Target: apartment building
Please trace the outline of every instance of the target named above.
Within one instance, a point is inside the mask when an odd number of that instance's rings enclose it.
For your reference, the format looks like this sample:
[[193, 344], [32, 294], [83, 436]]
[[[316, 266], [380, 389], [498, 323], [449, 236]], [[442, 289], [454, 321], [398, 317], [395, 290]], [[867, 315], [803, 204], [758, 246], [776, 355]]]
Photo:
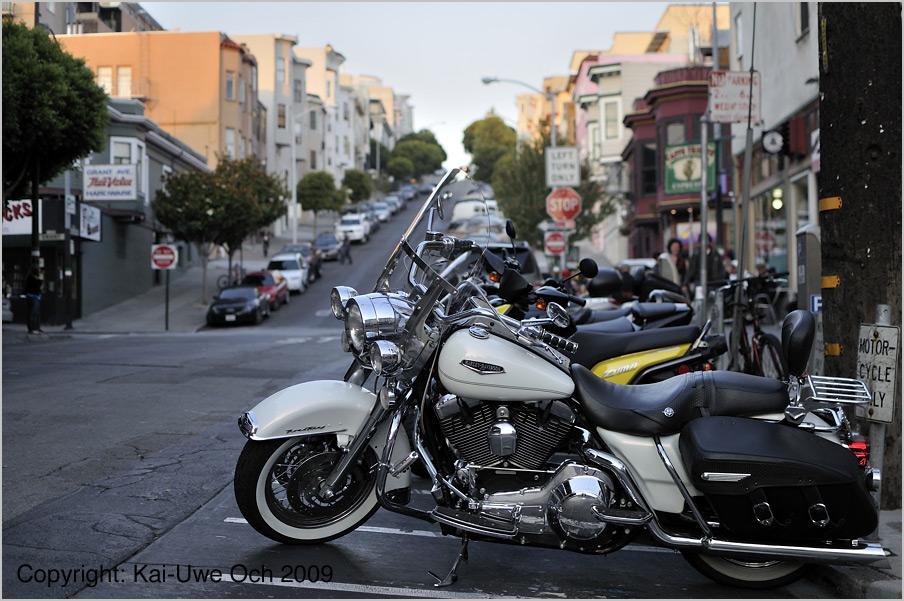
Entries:
[[[627, 258], [656, 252], [664, 245], [670, 225], [655, 226], [656, 234], [652, 239], [648, 227], [638, 232], [635, 226], [656, 221], [657, 214], [640, 197], [622, 154], [636, 133], [625, 125], [626, 118], [635, 111], [635, 100], [643, 97], [655, 84], [657, 74], [687, 65], [712, 64], [712, 27], [714, 11], [718, 30], [727, 30], [729, 25], [728, 5], [700, 5], [669, 5], [652, 32], [617, 32], [609, 49], [600, 51], [575, 51], [570, 65], [573, 73], [571, 98], [575, 105], [575, 140], [582, 158], [587, 158], [591, 167], [591, 177], [603, 183], [607, 194], [618, 202], [618, 211], [598, 225], [593, 237], [595, 249], [603, 253], [605, 259], [615, 264]], [[664, 140], [664, 132], [655, 132], [657, 139]], [[670, 127], [665, 121], [657, 127]], [[657, 145], [657, 158], [662, 156]]]
[[[292, 50], [297, 43], [297, 37], [279, 34], [237, 34], [230, 37], [247, 49], [257, 62], [257, 98], [266, 110], [266, 117], [261, 124], [265, 132], [261, 158], [269, 172], [282, 177], [291, 191], [307, 170], [306, 166], [309, 160], [307, 128], [307, 69], [313, 64], [309, 60], [296, 56]], [[291, 228], [291, 219], [301, 217], [294, 214], [294, 207], [290, 206], [287, 215], [272, 225], [274, 235], [280, 235]]]
[[[754, 242], [748, 247], [747, 266], [760, 258], [779, 272], [789, 272], [789, 288], [797, 289], [797, 252], [787, 252], [795, 248], [795, 233], [806, 224], [818, 224], [818, 192], [817, 188], [819, 124], [819, 71], [817, 2], [788, 3], [756, 3], [756, 31], [754, 31], [754, 3], [731, 3], [730, 70], [749, 71], [752, 65], [761, 75], [761, 123], [752, 123], [753, 135], [751, 182], [747, 239]], [[731, 154], [739, 166], [743, 164], [747, 122], [731, 124]], [[782, 148], [777, 152], [770, 152], [763, 146], [763, 136], [769, 132], [777, 132], [782, 138]]]
[[340, 88], [341, 65], [346, 59], [329, 44], [324, 47], [294, 47], [293, 51], [296, 56], [312, 63], [307, 72], [307, 88], [311, 94], [318, 96], [327, 112], [322, 143], [324, 154], [324, 164], [317, 169], [332, 173], [338, 185], [343, 179], [343, 168], [339, 159], [340, 149], [344, 148], [343, 136], [347, 135], [348, 129], [342, 119], [344, 112], [341, 105], [348, 102]]
[[164, 30], [138, 3], [122, 2], [2, 2], [3, 17], [11, 17], [33, 27], [39, 26], [47, 28], [56, 35], [65, 34], [127, 32]]
[[217, 31], [199, 32], [150, 31], [145, 32], [60, 35], [56, 37], [66, 51], [85, 60], [87, 65], [95, 72], [98, 82], [111, 97], [138, 99], [147, 107], [146, 116], [158, 123], [162, 129], [181, 140], [204, 157], [209, 167], [216, 168], [218, 155], [240, 157], [251, 156], [260, 145], [259, 121], [263, 114], [258, 106], [256, 60], [248, 50], [225, 34]]

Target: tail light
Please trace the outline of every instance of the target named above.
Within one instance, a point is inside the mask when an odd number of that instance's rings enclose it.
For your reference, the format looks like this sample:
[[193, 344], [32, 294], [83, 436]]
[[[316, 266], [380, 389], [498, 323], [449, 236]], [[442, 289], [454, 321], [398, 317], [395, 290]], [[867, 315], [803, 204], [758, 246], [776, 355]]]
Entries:
[[869, 466], [870, 446], [870, 442], [868, 438], [860, 434], [853, 434], [853, 441], [848, 446], [857, 458], [860, 466], [865, 468]]
[[689, 373], [691, 371], [690, 367], [686, 364], [681, 364], [683, 365], [679, 366], [678, 373], [682, 375], [685, 374]]

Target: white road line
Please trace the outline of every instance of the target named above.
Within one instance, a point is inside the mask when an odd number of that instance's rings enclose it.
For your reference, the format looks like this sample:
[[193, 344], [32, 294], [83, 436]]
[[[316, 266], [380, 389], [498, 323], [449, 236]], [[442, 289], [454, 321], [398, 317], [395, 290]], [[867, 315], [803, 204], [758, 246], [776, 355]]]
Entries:
[[[383, 598], [393, 596], [424, 598], [507, 598], [483, 593], [468, 593], [447, 591], [435, 589], [421, 589], [332, 582], [300, 582], [289, 580], [284, 582], [274, 579], [273, 581], [261, 582], [248, 582], [244, 584], [251, 584], [332, 591], [337, 591], [375, 595]], [[223, 570], [224, 574], [229, 574], [228, 570]]]
[[[358, 532], [395, 535], [405, 535], [432, 538], [447, 538], [439, 532], [420, 530], [404, 530], [393, 528], [361, 526], [354, 531]], [[657, 553], [667, 553], [672, 554], [677, 553], [673, 549], [630, 544], [623, 548], [627, 551]], [[247, 524], [247, 521], [243, 518], [238, 518], [228, 517], [224, 519], [224, 523]]]
[[[390, 528], [360, 526], [354, 532], [361, 532], [383, 534], [406, 535], [433, 538], [443, 538], [442, 534], [438, 532], [421, 530], [405, 530]], [[224, 523], [248, 524], [244, 518], [236, 518], [228, 517], [224, 519]]]

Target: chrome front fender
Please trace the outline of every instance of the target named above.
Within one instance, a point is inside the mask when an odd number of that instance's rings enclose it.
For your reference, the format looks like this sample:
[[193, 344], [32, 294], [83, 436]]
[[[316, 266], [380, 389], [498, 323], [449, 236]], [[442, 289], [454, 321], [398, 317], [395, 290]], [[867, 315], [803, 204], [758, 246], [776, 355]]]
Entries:
[[[376, 395], [360, 386], [342, 381], [325, 380], [302, 383], [279, 391], [263, 400], [241, 416], [238, 421], [239, 427], [247, 438], [257, 441], [328, 434], [336, 434], [339, 446], [346, 447], [364, 425], [373, 407], [378, 401]], [[400, 428], [395, 441], [391, 461], [396, 464], [404, 459], [410, 452], [410, 443], [404, 430]], [[370, 442], [378, 457], [382, 457], [389, 429], [388, 419], [377, 430]], [[410, 479], [410, 469], [395, 478], [388, 478], [386, 490], [408, 487]]]

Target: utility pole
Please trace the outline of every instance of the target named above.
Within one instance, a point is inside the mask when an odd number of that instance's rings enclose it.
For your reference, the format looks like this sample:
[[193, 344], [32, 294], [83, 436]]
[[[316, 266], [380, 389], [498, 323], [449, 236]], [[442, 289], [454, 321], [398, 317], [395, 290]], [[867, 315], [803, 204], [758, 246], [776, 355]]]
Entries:
[[[900, 3], [819, 3], [816, 30], [809, 33], [819, 37], [820, 145], [820, 170], [818, 174], [819, 220], [821, 232], [822, 291], [826, 375], [864, 379], [870, 375], [858, 373], [858, 324], [876, 324], [877, 306], [888, 306], [888, 326], [898, 326], [897, 348], [901, 344], [902, 285], [901, 262], [902, 197], [901, 130], [902, 51]], [[882, 469], [880, 508], [885, 509], [901, 508], [901, 356], [898, 352], [894, 383], [893, 413], [892, 422], [884, 423], [856, 421], [861, 431], [869, 429], [873, 451], [870, 463]], [[869, 32], [870, 43], [862, 44], [863, 32]]]

